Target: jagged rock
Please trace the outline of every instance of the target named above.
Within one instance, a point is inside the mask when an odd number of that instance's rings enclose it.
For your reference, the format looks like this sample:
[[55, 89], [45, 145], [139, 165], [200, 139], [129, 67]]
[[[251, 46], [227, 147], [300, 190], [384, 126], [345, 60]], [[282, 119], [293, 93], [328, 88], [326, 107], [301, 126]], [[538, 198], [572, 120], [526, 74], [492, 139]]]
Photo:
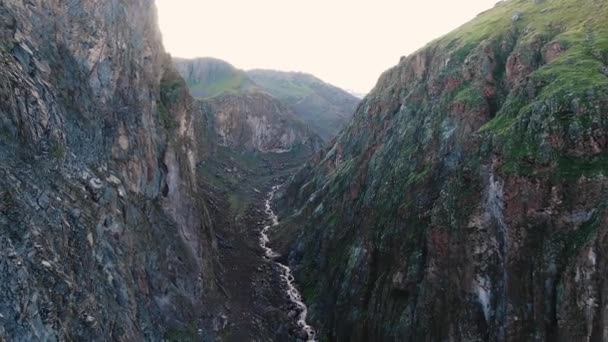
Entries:
[[319, 137], [308, 129], [295, 115], [290, 109], [266, 93], [260, 92], [251, 92], [242, 94], [224, 94], [204, 101], [215, 120], [214, 126], [218, 136], [218, 140], [221, 145], [233, 148], [240, 148], [251, 151], [282, 153], [290, 151], [299, 147], [303, 147], [312, 153], [318, 150], [322, 143]]
[[[258, 85], [291, 108], [296, 116], [308, 126], [326, 142], [331, 141], [347, 125], [361, 99], [344, 90], [327, 83], [310, 74], [295, 72], [286, 72], [270, 70], [248, 70], [247, 75]], [[292, 87], [284, 87], [285, 83]]]
[[[315, 318], [319, 335], [342, 341], [498, 341], [557, 340], [570, 341], [601, 340], [606, 324], [600, 309], [608, 302], [604, 284], [608, 257], [597, 252], [605, 248], [608, 231], [608, 178], [606, 174], [608, 89], [602, 76], [597, 74], [598, 55], [580, 53], [592, 45], [601, 46], [599, 36], [607, 32], [608, 2], [554, 1], [538, 23], [538, 7], [518, 1], [507, 1], [481, 14], [471, 22], [422, 48], [382, 75], [373, 92], [364, 99], [352, 121], [331, 146], [307, 163], [277, 195], [273, 203], [282, 218], [280, 227], [272, 231], [273, 249], [287, 258], [309, 306], [310, 316]], [[560, 23], [558, 31], [544, 22]], [[323, 215], [314, 212], [322, 203]]]
[[[214, 127], [220, 144], [227, 147], [243, 149], [249, 151], [272, 152], [286, 152], [303, 145], [312, 153], [319, 149], [321, 144], [321, 139], [304, 125], [288, 107], [255, 84], [242, 70], [238, 70], [228, 63], [212, 58], [199, 58], [194, 60], [174, 59], [174, 63], [190, 87], [191, 92], [202, 100], [201, 106], [207, 115], [214, 120]], [[217, 84], [232, 84], [232, 88], [217, 90]], [[225, 172], [234, 172], [235, 170], [225, 168]]]
[[[42, 340], [132, 340], [161, 339], [172, 325], [186, 326], [195, 319], [209, 333], [213, 325], [198, 308], [206, 307], [218, 293], [215, 289], [217, 251], [212, 232], [215, 219], [205, 205], [206, 194], [199, 185], [197, 165], [209, 156], [212, 142], [207, 133], [207, 122], [163, 48], [153, 0], [134, 0], [129, 2], [84, 0], [61, 2], [5, 0], [0, 6], [0, 156], [0, 249], [15, 252], [0, 269], [0, 301], [5, 317], [16, 317], [0, 323], [0, 340], [19, 341]], [[95, 312], [95, 329], [81, 329], [79, 322], [86, 323], [81, 312]], [[45, 305], [59, 298], [67, 299], [51, 309]], [[168, 284], [179, 284], [180, 290]]]
[[[280, 116], [289, 121], [287, 125], [296, 131], [303, 131], [302, 122], [312, 131], [305, 134], [317, 136], [326, 141], [332, 140], [347, 122], [360, 100], [347, 92], [324, 82], [311, 75], [300, 73], [281, 72], [270, 70], [252, 70], [246, 72], [238, 69], [226, 62], [212, 58], [199, 58], [191, 60], [174, 58], [175, 65], [188, 84], [194, 96], [218, 104], [213, 98], [232, 94], [231, 101], [240, 105], [241, 110], [254, 105], [258, 110], [263, 94], [266, 101], [280, 107], [270, 111], [267, 116], [270, 124]], [[241, 113], [259, 118], [263, 113], [258, 113], [255, 110]], [[235, 100], [245, 94], [256, 94], [257, 98], [246, 97], [241, 101]], [[285, 84], [291, 85], [286, 88]]]

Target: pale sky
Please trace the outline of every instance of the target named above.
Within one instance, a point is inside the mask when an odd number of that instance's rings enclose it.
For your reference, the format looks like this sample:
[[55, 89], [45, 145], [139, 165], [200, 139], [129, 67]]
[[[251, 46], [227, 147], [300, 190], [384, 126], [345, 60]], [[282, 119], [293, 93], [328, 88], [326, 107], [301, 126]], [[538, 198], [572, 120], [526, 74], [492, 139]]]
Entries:
[[328, 82], [343, 88], [365, 93], [373, 87], [381, 73], [396, 64], [401, 56], [411, 53], [432, 40], [456, 28], [474, 17], [480, 12], [493, 6], [498, 0], [467, 0], [463, 1], [447, 0], [156, 0], [165, 47], [173, 56], [189, 58], [198, 57], [213, 57], [225, 60], [242, 69], [262, 68], [289, 71], [300, 71], [310, 73]]

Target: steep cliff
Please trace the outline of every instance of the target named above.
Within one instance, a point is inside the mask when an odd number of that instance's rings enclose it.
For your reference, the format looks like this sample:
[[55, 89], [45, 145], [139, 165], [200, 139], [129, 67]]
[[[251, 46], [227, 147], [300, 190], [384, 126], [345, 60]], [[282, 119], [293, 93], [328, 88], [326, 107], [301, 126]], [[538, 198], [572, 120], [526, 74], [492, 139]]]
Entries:
[[206, 126], [200, 107], [196, 106], [162, 46], [153, 0], [116, 1], [33, 1], [3, 0], [0, 4], [0, 273], [0, 340], [20, 341], [43, 340], [160, 340], [169, 330], [193, 327], [206, 336], [213, 336], [212, 323], [216, 313], [212, 301], [216, 292], [216, 245], [212, 219], [208, 213], [206, 199], [197, 182], [198, 163], [205, 159], [209, 149], [202, 127]]
[[211, 114], [214, 124], [214, 128], [218, 138], [218, 144], [236, 149], [243, 149], [247, 151], [257, 151], [265, 153], [284, 153], [296, 149], [302, 149], [311, 154], [319, 150], [322, 144], [321, 139], [308, 128], [305, 124], [298, 120], [292, 112], [280, 102], [271, 96], [263, 92], [250, 92], [238, 94], [224, 94], [204, 101], [203, 105]]
[[258, 69], [247, 71], [248, 76], [258, 85], [291, 108], [301, 120], [307, 124], [327, 142], [333, 139], [351, 119], [360, 99], [339, 88], [326, 83], [312, 75], [295, 72], [284, 72]]
[[[351, 118], [360, 99], [309, 74], [268, 70], [253, 70], [245, 72], [224, 61], [212, 58], [204, 58], [190, 59], [174, 58], [175, 66], [187, 83], [193, 96], [207, 102], [211, 102], [216, 109], [225, 104], [231, 104], [224, 112], [237, 113], [233, 110], [238, 106], [265, 110], [269, 110], [270, 116], [276, 117], [280, 114], [301, 133], [304, 126], [308, 126], [311, 132], [317, 135], [327, 142], [334, 138]], [[242, 116], [254, 114], [258, 116], [265, 113], [249, 110], [247, 114], [243, 113]]]
[[274, 204], [281, 207], [283, 223], [275, 232], [276, 249], [282, 250], [295, 272], [322, 340], [355, 341], [602, 341], [608, 339], [608, 261], [605, 254], [608, 229], [608, 47], [607, 2], [594, 0], [502, 1], [467, 24], [409, 56], [381, 76], [378, 84], [357, 109], [354, 119], [333, 145], [309, 162], [285, 188]]
[[227, 62], [211, 58], [184, 59], [174, 58], [174, 64], [187, 83], [191, 93], [201, 101], [201, 105], [212, 123], [218, 143], [223, 146], [250, 152], [275, 153], [282, 153], [297, 149], [306, 150], [310, 154], [320, 149], [322, 142], [320, 138], [300, 120], [296, 116], [292, 110], [252, 81], [244, 71], [235, 68]]

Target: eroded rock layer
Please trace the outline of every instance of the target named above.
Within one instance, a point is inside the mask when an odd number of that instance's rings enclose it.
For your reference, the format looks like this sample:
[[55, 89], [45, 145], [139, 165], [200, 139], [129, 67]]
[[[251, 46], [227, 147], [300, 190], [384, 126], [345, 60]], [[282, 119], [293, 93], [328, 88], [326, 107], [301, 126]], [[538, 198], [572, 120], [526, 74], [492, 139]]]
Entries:
[[116, 1], [33, 1], [1, 0], [0, 6], [0, 217], [0, 337], [14, 341], [49, 340], [159, 340], [173, 327], [196, 326], [204, 334], [213, 334], [208, 322], [213, 313], [210, 300], [215, 292], [215, 237], [212, 219], [207, 213], [206, 202], [197, 184], [197, 164], [206, 157], [209, 147], [203, 133], [203, 117], [163, 49], [152, 0]]
[[304, 124], [296, 118], [295, 114], [278, 100], [263, 92], [251, 92], [239, 94], [224, 94], [210, 99], [204, 100], [203, 105], [208, 111], [213, 119], [213, 125], [218, 144], [235, 149], [242, 149], [249, 151], [283, 153], [298, 149], [304, 150], [311, 154], [319, 150], [322, 145], [322, 140]]
[[608, 78], [605, 72], [608, 64], [608, 6], [605, 1], [583, 0], [523, 1], [503, 1], [464, 26], [407, 57], [381, 77], [375, 89], [358, 108], [354, 120], [334, 144], [306, 165], [274, 203], [281, 208], [283, 224], [272, 239], [282, 241], [272, 248], [287, 254], [310, 309], [310, 316], [322, 339], [341, 341], [600, 341], [608, 339], [608, 284], [606, 280], [608, 261], [604, 254], [608, 224]]

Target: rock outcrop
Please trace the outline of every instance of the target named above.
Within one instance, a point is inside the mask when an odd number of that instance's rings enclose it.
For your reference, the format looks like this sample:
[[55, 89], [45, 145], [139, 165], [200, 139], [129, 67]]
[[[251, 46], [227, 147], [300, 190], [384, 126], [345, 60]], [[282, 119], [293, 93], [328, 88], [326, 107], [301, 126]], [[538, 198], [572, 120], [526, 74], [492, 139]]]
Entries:
[[235, 149], [251, 152], [274, 153], [282, 153], [294, 150], [304, 150], [311, 154], [319, 150], [322, 144], [321, 138], [304, 124], [290, 108], [252, 81], [244, 71], [235, 68], [227, 62], [211, 58], [200, 58], [191, 60], [175, 58], [174, 62], [177, 68], [186, 81], [192, 94], [198, 98], [204, 111], [213, 125], [217, 138], [218, 144]]
[[[193, 96], [205, 102], [209, 102], [213, 108], [229, 114], [232, 119], [245, 118], [242, 123], [232, 122], [231, 126], [244, 126], [251, 121], [251, 117], [284, 118], [278, 126], [290, 125], [296, 136], [305, 136], [309, 140], [319, 140], [313, 135], [318, 135], [323, 141], [328, 142], [337, 136], [351, 118], [360, 99], [309, 74], [268, 70], [252, 70], [246, 72], [238, 69], [226, 62], [212, 58], [204, 58], [190, 59], [174, 58], [175, 66], [186, 81]], [[245, 113], [237, 113], [236, 108], [251, 108]], [[243, 140], [243, 136], [232, 136], [233, 141]], [[227, 123], [218, 120], [216, 128]], [[248, 141], [246, 145], [256, 145], [255, 141]], [[278, 127], [267, 127], [276, 131]], [[225, 131], [218, 131], [221, 137]], [[227, 104], [232, 104], [226, 108], [221, 107]], [[270, 150], [267, 146], [261, 151]], [[257, 113], [256, 110], [265, 110]], [[303, 128], [308, 127], [308, 131]]]
[[281, 208], [283, 225], [275, 231], [275, 250], [280, 250], [292, 266], [310, 309], [310, 318], [324, 341], [600, 341], [608, 339], [608, 294], [606, 249], [608, 228], [608, 79], [603, 71], [608, 63], [607, 2], [594, 0], [532, 1], [503, 1], [464, 26], [407, 57], [384, 74], [356, 112], [354, 120], [332, 146], [316, 156], [291, 181], [274, 203]]
[[347, 92], [339, 88], [326, 83], [312, 75], [295, 72], [284, 72], [258, 69], [247, 71], [248, 76], [258, 85], [291, 108], [297, 116], [301, 120], [311, 127], [311, 129], [328, 143], [347, 125], [361, 100]]
[[202, 105], [209, 113], [214, 123], [214, 127], [218, 140], [218, 144], [235, 149], [243, 149], [247, 151], [257, 151], [265, 153], [283, 153], [298, 149], [304, 149], [309, 155], [321, 149], [322, 140], [308, 128], [305, 124], [298, 120], [288, 108], [271, 96], [263, 92], [249, 92], [238, 94], [224, 94], [204, 101]]
[[0, 4], [0, 282], [0, 340], [20, 341], [43, 340], [159, 340], [172, 328], [196, 327], [204, 336], [212, 336], [213, 300], [216, 289], [216, 246], [212, 218], [208, 213], [206, 198], [197, 183], [198, 163], [205, 159], [209, 149], [202, 129], [207, 123], [163, 49], [153, 0], [116, 1], [81, 1], [3, 0]]

